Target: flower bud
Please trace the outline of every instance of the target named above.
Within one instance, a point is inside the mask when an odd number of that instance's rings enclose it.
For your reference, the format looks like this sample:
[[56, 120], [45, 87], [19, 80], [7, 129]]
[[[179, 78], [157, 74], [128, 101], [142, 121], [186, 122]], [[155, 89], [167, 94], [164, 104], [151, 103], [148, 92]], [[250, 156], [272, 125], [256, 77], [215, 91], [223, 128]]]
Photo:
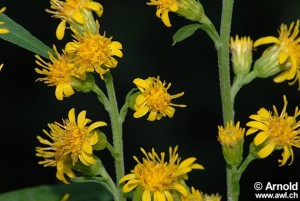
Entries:
[[86, 73], [86, 77], [85, 80], [83, 80], [74, 76], [71, 77], [72, 81], [71, 80], [71, 85], [73, 89], [86, 93], [92, 91], [95, 84], [95, 80], [93, 75], [89, 73]]
[[234, 39], [231, 37], [230, 45], [231, 53], [232, 54], [231, 59], [233, 67], [233, 72], [234, 70], [235, 75], [244, 75], [248, 74], [251, 68], [252, 60], [252, 53], [253, 41], [249, 38], [251, 37], [241, 37], [240, 40], [238, 34]]
[[239, 127], [240, 123], [239, 122], [234, 126], [232, 121], [227, 124], [225, 128], [221, 126], [218, 127], [219, 131], [219, 140], [222, 146], [222, 149], [224, 157], [227, 163], [227, 164], [236, 166], [240, 164], [242, 160], [243, 150], [243, 146], [245, 129]]
[[102, 132], [98, 130], [96, 131], [98, 135], [98, 142], [94, 145], [93, 146], [93, 150], [99, 151], [105, 149], [107, 145], [108, 141], [107, 143], [107, 138], [105, 134]]
[[192, 21], [200, 21], [200, 23], [203, 18], [206, 18], [202, 5], [199, 1], [193, 0], [178, 0], [179, 6], [179, 10], [176, 12], [180, 15]]
[[94, 155], [93, 154], [93, 159], [94, 157], [95, 161], [92, 165], [88, 166], [84, 165], [82, 162], [78, 161], [72, 168], [84, 174], [85, 175], [89, 176], [93, 176], [100, 175], [101, 170], [104, 168], [104, 167], [100, 159]]
[[260, 58], [255, 61], [253, 71], [255, 72], [256, 76], [256, 77], [265, 78], [270, 77], [278, 73], [282, 70], [279, 63], [278, 57], [280, 50], [280, 49], [278, 46], [274, 45], [270, 47], [265, 51], [264, 52]]

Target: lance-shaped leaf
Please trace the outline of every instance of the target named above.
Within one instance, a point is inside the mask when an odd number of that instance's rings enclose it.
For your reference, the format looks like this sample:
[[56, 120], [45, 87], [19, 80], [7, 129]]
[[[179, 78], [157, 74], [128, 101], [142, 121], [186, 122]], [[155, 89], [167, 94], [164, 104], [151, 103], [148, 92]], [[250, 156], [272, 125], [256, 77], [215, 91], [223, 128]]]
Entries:
[[193, 24], [187, 25], [181, 28], [174, 34], [172, 38], [173, 38], [173, 42], [172, 46], [173, 46], [177, 43], [182, 41], [193, 35], [197, 29], [201, 28], [201, 25], [197, 23]]
[[0, 21], [6, 23], [3, 25], [2, 26], [9, 30], [9, 34], [0, 34], [0, 38], [7, 41], [33, 52], [43, 57], [48, 58], [48, 56], [47, 52], [52, 52], [52, 49], [45, 44], [37, 38], [34, 36], [27, 30], [24, 27], [17, 23], [6, 15], [2, 13], [0, 15]]
[[110, 192], [105, 189], [104, 187], [99, 184], [95, 183], [72, 183], [68, 185], [63, 184], [49, 185], [44, 185], [33, 187], [21, 189], [0, 194], [0, 200], [3, 201], [60, 201], [64, 195], [68, 193], [70, 197], [69, 201], [112, 201], [113, 197]]

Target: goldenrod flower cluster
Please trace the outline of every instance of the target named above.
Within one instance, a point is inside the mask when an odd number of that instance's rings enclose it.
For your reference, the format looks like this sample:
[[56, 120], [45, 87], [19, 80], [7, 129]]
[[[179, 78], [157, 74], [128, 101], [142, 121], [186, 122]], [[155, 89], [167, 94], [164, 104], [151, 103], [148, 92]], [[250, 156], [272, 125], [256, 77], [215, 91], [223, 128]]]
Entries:
[[186, 107], [186, 105], [180, 104], [175, 104], [171, 102], [173, 98], [174, 99], [183, 96], [184, 92], [179, 93], [174, 95], [171, 95], [167, 92], [171, 85], [171, 83], [167, 84], [166, 82], [161, 82], [159, 75], [157, 78], [153, 77], [150, 77], [144, 80], [140, 78], [137, 78], [133, 81], [134, 83], [140, 91], [139, 95], [136, 98], [134, 106], [135, 113], [132, 115], [136, 118], [139, 118], [145, 115], [149, 112], [148, 120], [150, 121], [159, 120], [163, 117], [167, 116], [171, 118], [175, 112], [174, 106], [181, 107]]
[[269, 111], [262, 107], [256, 114], [250, 116], [251, 121], [246, 124], [250, 127], [246, 133], [246, 135], [257, 133], [254, 139], [254, 144], [259, 148], [257, 153], [260, 158], [264, 158], [270, 155], [273, 151], [278, 150], [283, 150], [282, 155], [282, 159], [279, 160], [280, 166], [285, 165], [290, 157], [291, 159], [289, 164], [293, 163], [294, 156], [292, 147], [300, 148], [300, 120], [298, 120], [300, 113], [298, 106], [295, 110], [294, 114], [290, 115], [286, 112], [287, 108], [287, 100], [284, 95], [284, 105], [281, 113], [278, 113], [277, 108], [273, 105], [273, 113]]
[[69, 0], [65, 1], [51, 0], [51, 8], [54, 10], [45, 10], [53, 15], [53, 17], [61, 19], [61, 22], [57, 29], [57, 38], [62, 39], [66, 25], [66, 23], [70, 24], [70, 27], [73, 32], [73, 42], [68, 42], [60, 54], [56, 47], [53, 48], [55, 55], [49, 51], [49, 56], [50, 62], [47, 62], [38, 55], [36, 63], [42, 67], [42, 69], [36, 68], [36, 72], [46, 77], [36, 79], [39, 81], [43, 81], [50, 86], [56, 86], [55, 96], [59, 100], [63, 100], [64, 97], [68, 97], [75, 93], [73, 88], [78, 88], [74, 79], [86, 80], [87, 73], [95, 72], [99, 74], [102, 79], [104, 74], [108, 72], [111, 68], [115, 68], [118, 62], [113, 56], [122, 57], [123, 55], [121, 50], [122, 48], [122, 44], [112, 40], [112, 37], [107, 38], [104, 33], [102, 36], [99, 32], [100, 25], [94, 19], [92, 15], [92, 11], [96, 12], [98, 16], [101, 16], [103, 11], [102, 5], [96, 2], [89, 0]]
[[81, 111], [76, 119], [75, 113], [75, 109], [73, 108], [69, 111], [68, 118], [61, 123], [56, 122], [48, 124], [49, 129], [50, 127], [50, 132], [43, 130], [43, 131], [47, 136], [50, 140], [44, 138], [39, 136], [37, 137], [41, 144], [46, 145], [46, 147], [36, 147], [36, 155], [45, 159], [39, 162], [39, 164], [52, 167], [56, 167], [57, 169], [56, 177], [65, 183], [69, 183], [68, 182], [65, 177], [66, 174], [70, 178], [74, 178], [75, 174], [72, 169], [79, 161], [85, 166], [89, 166], [95, 163], [95, 160], [93, 156], [93, 150], [92, 146], [98, 142], [98, 134], [95, 129], [106, 125], [106, 123], [101, 121], [95, 122], [87, 126], [87, 124], [92, 123], [90, 119], [86, 118], [86, 111]]
[[[54, 44], [53, 51], [48, 53], [50, 62], [36, 55], [36, 63], [42, 68], [35, 68], [36, 72], [44, 77], [36, 79], [50, 86], [56, 86], [55, 95], [58, 100], [71, 96], [77, 90], [87, 92], [93, 88], [94, 80], [90, 73], [97, 73], [101, 79], [105, 80], [107, 73], [118, 65], [118, 58], [123, 58], [122, 44], [99, 32], [100, 26], [98, 21], [94, 19], [93, 12], [99, 17], [103, 15], [103, 8], [101, 4], [90, 0], [51, 0], [51, 8], [46, 11], [61, 20], [56, 31], [56, 35], [59, 40], [63, 39], [67, 28], [72, 31], [73, 40], [66, 43], [60, 54]], [[287, 114], [287, 98], [283, 96], [284, 105], [280, 114], [274, 105], [272, 112], [264, 108], [259, 109], [257, 113], [250, 116], [250, 121], [246, 124], [249, 128], [246, 132], [246, 136], [256, 134], [253, 141], [254, 151], [249, 153], [250, 157], [243, 161], [245, 128], [240, 127], [240, 122], [229, 121], [223, 126], [218, 126], [218, 139], [222, 147], [222, 151], [229, 171], [228, 176], [232, 182], [238, 182], [244, 169], [253, 158], [266, 158], [277, 150], [282, 150], [282, 159], [277, 160], [281, 166], [293, 163], [294, 157], [293, 147], [300, 148], [300, 111], [297, 106], [293, 115]], [[232, 69], [235, 76], [231, 87], [230, 96], [232, 103], [236, 94], [241, 87], [256, 78], [264, 78], [275, 76], [273, 80], [277, 83], [288, 81], [290, 85], [298, 82], [300, 91], [300, 40], [299, 36], [300, 19], [288, 26], [284, 23], [280, 27], [278, 37], [270, 36], [260, 38], [254, 42], [250, 37], [231, 37], [229, 44], [231, 55]], [[222, 196], [204, 194], [200, 191], [187, 185], [188, 174], [195, 169], [204, 170], [203, 166], [195, 162], [197, 158], [191, 157], [182, 161], [177, 152], [178, 146], [169, 148], [168, 159], [164, 152], [158, 154], [153, 147], [150, 153], [141, 148], [144, 158], [133, 157], [137, 163], [130, 173], [124, 176], [117, 172], [118, 182], [124, 194], [135, 190], [134, 200], [151, 201], [171, 201], [180, 199], [184, 201], [220, 201]], [[75, 109], [70, 109], [68, 117], [61, 123], [55, 122], [48, 125], [50, 131], [43, 130], [50, 140], [40, 136], [36, 137], [45, 147], [36, 147], [36, 156], [44, 158], [39, 164], [57, 168], [56, 177], [65, 183], [69, 182], [65, 176], [72, 178], [76, 177], [74, 170], [76, 165], [91, 166], [100, 160], [94, 155], [94, 151], [102, 136], [104, 140], [102, 148], [106, 146], [106, 137], [99, 132], [98, 127], [106, 126], [105, 122], [100, 121], [90, 124], [91, 120], [86, 118], [86, 111], [81, 111], [76, 119], [75, 114]], [[173, 117], [175, 113], [175, 107], [186, 107], [186, 105], [173, 103], [173, 99], [183, 96], [184, 92], [172, 95], [168, 92], [172, 84], [163, 81], [158, 77], [138, 78], [132, 80], [137, 89], [135, 93], [129, 93], [124, 107], [119, 112], [111, 102], [104, 108], [109, 112], [116, 109], [115, 114], [109, 116], [119, 123], [125, 119], [117, 115], [125, 114], [130, 106], [134, 110], [133, 117], [138, 118], [148, 115], [146, 120], [151, 121], [159, 120], [164, 117]], [[168, 14], [174, 13], [201, 24], [201, 28], [207, 31], [213, 40], [219, 45], [219, 34], [215, 33], [211, 23], [205, 15], [201, 3], [196, 0], [150, 0], [146, 5], [157, 6], [156, 14], [168, 28], [172, 26]], [[253, 60], [253, 50], [263, 45], [270, 45], [257, 60]], [[110, 93], [108, 100], [97, 94], [100, 102], [111, 101], [115, 98]], [[91, 82], [86, 89], [80, 88], [80, 81]], [[119, 152], [110, 150], [114, 158], [123, 155]], [[5, 29], [1, 28], [0, 33], [5, 33]], [[113, 131], [121, 130], [121, 125]], [[0, 14], [6, 9], [2, 8]], [[117, 165], [121, 161], [116, 160]]]
[[153, 148], [152, 151], [147, 153], [144, 149], [141, 148], [142, 153], [145, 155], [141, 162], [135, 155], [134, 158], [136, 160], [137, 164], [130, 174], [125, 175], [119, 182], [121, 183], [126, 182], [126, 183], [123, 187], [123, 191], [126, 193], [138, 188], [143, 192], [141, 197], [142, 201], [151, 201], [153, 196], [154, 200], [162, 201], [167, 200], [171, 201], [174, 200], [174, 193], [185, 197], [189, 196], [188, 190], [185, 185], [182, 184], [182, 181], [187, 179], [187, 174], [194, 169], [204, 170], [204, 168], [201, 164], [195, 163], [196, 159], [195, 157], [191, 157], [186, 159], [182, 161], [178, 155], [177, 151], [179, 146], [175, 146], [175, 148], [169, 147], [169, 160], [165, 160], [165, 154], [163, 151], [159, 156]]
[[196, 0], [149, 0], [151, 1], [146, 3], [148, 4], [146, 5], [157, 6], [156, 15], [157, 17], [161, 18], [162, 22], [166, 25], [164, 26], [170, 27], [172, 26], [170, 22], [169, 15], [170, 12], [177, 13], [177, 14], [186, 18], [192, 21], [195, 21], [202, 22], [204, 18], [206, 18], [205, 13], [204, 15], [204, 10], [200, 2]]

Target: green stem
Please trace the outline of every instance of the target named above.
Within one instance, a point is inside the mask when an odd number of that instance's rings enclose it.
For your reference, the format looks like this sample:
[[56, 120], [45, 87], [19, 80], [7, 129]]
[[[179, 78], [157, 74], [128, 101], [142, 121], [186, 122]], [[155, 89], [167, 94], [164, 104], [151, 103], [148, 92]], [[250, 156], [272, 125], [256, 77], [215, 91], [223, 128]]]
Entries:
[[219, 36], [217, 31], [215, 27], [208, 17], [206, 16], [204, 16], [200, 23], [202, 24], [201, 27], [205, 32], [206, 30], [206, 32], [213, 41], [215, 45], [215, 46], [219, 46]]
[[111, 190], [112, 195], [113, 193], [114, 201], [119, 201], [121, 200], [119, 196], [118, 195], [118, 189], [116, 187], [115, 182], [114, 184], [113, 180], [107, 172], [105, 168], [102, 168], [100, 173], [102, 177], [104, 177], [106, 180], [106, 182], [109, 186]]
[[[220, 30], [220, 38], [219, 43], [215, 43], [217, 51], [218, 57], [219, 72], [220, 86], [220, 90], [222, 106], [223, 116], [223, 121], [224, 125], [225, 125], [232, 120], [234, 120], [234, 109], [233, 102], [231, 95], [231, 82], [230, 77], [229, 54], [229, 42], [230, 38], [231, 24], [233, 8], [234, 0], [223, 0], [222, 9], [221, 23]], [[239, 181], [237, 177], [237, 168], [234, 166], [227, 165], [226, 169], [227, 173], [227, 201], [237, 201], [238, 199], [240, 190]]]
[[115, 152], [115, 161], [116, 181], [118, 186], [119, 200], [122, 201], [126, 200], [126, 199], [118, 182], [124, 175], [125, 172], [124, 167], [123, 151], [122, 128], [122, 121], [120, 121], [117, 101], [113, 83], [113, 78], [110, 72], [106, 73], [104, 78], [106, 86], [108, 97], [109, 102], [111, 107], [110, 108], [109, 113], [111, 125], [113, 138], [113, 145]]
[[110, 104], [110, 103], [106, 96], [100, 88], [95, 84], [94, 85], [92, 91], [97, 94], [98, 98], [98, 99], [103, 105], [106, 111], [109, 112], [111, 107]]
[[243, 162], [238, 169], [238, 171], [237, 178], [240, 179], [240, 178], [247, 167], [254, 159], [257, 159], [250, 153], [249, 153], [245, 160]]
[[239, 178], [237, 174], [237, 168], [238, 167], [234, 166], [227, 165], [226, 174], [227, 172], [227, 200], [230, 201], [237, 201], [239, 196], [240, 188], [239, 182]]
[[109, 150], [113, 158], [116, 160], [118, 159], [118, 155], [115, 151], [114, 147], [109, 143], [107, 142], [106, 148]]
[[218, 56], [219, 73], [220, 85], [220, 91], [222, 104], [223, 118], [224, 126], [228, 122], [234, 119], [234, 112], [233, 103], [231, 97], [231, 83], [230, 78], [229, 55], [229, 43], [231, 27], [231, 23], [233, 7], [234, 0], [223, 0], [222, 14], [221, 18], [220, 35], [220, 43], [216, 45]]
[[231, 98], [233, 103], [235, 99], [235, 97], [238, 92], [242, 87], [243, 86], [249, 83], [257, 77], [255, 72], [253, 71], [251, 71], [251, 72], [244, 76], [236, 76], [232, 85], [231, 90]]

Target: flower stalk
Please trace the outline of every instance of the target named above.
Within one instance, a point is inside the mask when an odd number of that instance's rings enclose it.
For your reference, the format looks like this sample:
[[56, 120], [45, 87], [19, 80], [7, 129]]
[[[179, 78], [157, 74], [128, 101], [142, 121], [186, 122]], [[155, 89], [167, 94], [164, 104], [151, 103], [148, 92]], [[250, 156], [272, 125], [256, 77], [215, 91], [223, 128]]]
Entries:
[[[231, 97], [231, 82], [230, 77], [229, 54], [229, 46], [232, 16], [234, 0], [223, 0], [221, 21], [220, 30], [220, 41], [219, 45], [216, 45], [217, 52], [218, 56], [219, 74], [220, 84], [220, 90], [222, 106], [223, 116], [223, 121], [224, 125], [233, 120], [234, 120], [234, 110], [233, 101]], [[239, 196], [240, 189], [239, 184], [239, 180], [237, 176], [237, 167], [227, 164], [226, 170], [227, 174], [227, 201], [237, 201]]]
[[230, 72], [229, 59], [229, 44], [231, 25], [232, 14], [233, 8], [234, 0], [223, 0], [222, 15], [221, 19], [220, 34], [220, 39], [219, 37], [220, 43], [216, 47], [218, 55], [219, 74], [221, 99], [222, 103], [223, 119], [224, 125], [230, 121], [233, 120], [234, 114], [233, 101], [232, 103], [230, 90], [231, 90]]
[[[118, 181], [123, 177], [125, 173], [123, 152], [122, 125], [123, 122], [121, 121], [118, 108], [115, 91], [113, 83], [113, 78], [110, 72], [109, 72], [104, 75], [104, 80], [105, 82], [108, 95], [108, 99], [110, 103], [110, 108], [109, 113], [112, 131], [113, 139], [113, 145], [115, 152], [115, 165], [116, 177], [116, 181]], [[126, 200], [125, 197], [124, 192], [123, 194], [122, 190], [120, 186], [118, 187], [119, 201], [122, 201]]]

